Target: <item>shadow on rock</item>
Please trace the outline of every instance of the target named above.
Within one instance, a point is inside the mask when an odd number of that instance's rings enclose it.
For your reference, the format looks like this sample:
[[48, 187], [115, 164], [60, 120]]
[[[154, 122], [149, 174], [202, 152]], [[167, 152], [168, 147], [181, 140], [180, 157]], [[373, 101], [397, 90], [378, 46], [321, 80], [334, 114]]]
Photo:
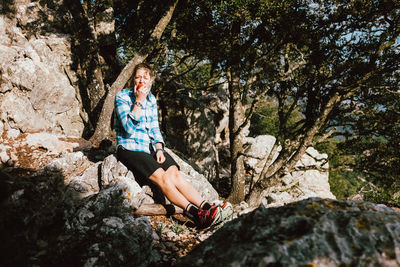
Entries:
[[[128, 186], [121, 181], [104, 185], [102, 190], [91, 187], [91, 182], [78, 186], [77, 180], [85, 180], [70, 169], [56, 166], [82, 167], [86, 164], [78, 165], [79, 154], [75, 153], [69, 158], [57, 159], [49, 164], [43, 169], [32, 174], [27, 170], [19, 170], [17, 175], [15, 169], [6, 169], [0, 170], [1, 178], [0, 182], [2, 194], [0, 225], [0, 233], [3, 241], [0, 245], [0, 249], [5, 257], [1, 258], [0, 266], [100, 266], [126, 265], [145, 266], [151, 261], [152, 227], [148, 217], [138, 217], [133, 215], [132, 210], [133, 203], [124, 195], [127, 191]], [[98, 177], [89, 171], [86, 175], [98, 183]], [[92, 167], [98, 170], [98, 165]], [[89, 194], [88, 187], [92, 190]]]
[[0, 244], [0, 249], [3, 255], [7, 255], [7, 257], [1, 257], [1, 266], [25, 266], [52, 262], [52, 255], [54, 255], [54, 250], [58, 242], [57, 237], [63, 232], [64, 224], [63, 214], [65, 207], [63, 203], [63, 193], [65, 190], [63, 175], [57, 171], [50, 172], [45, 175], [30, 175], [28, 170], [6, 170], [4, 169], [0, 171], [0, 188], [2, 188], [0, 225], [0, 236], [2, 236], [2, 241]]
[[343, 201], [315, 198], [311, 198], [277, 208], [264, 208], [263, 206], [226, 224], [212, 236], [197, 247], [179, 262], [176, 266], [400, 266], [400, 257], [398, 252], [400, 248], [400, 214], [395, 209], [379, 204], [364, 202]]

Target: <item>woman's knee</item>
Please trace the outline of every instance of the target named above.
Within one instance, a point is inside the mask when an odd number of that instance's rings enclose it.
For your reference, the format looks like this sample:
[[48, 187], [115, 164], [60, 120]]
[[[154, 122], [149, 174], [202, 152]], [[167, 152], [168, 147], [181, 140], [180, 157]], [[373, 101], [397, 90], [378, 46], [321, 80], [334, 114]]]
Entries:
[[167, 182], [166, 176], [166, 172], [161, 168], [158, 168], [149, 178], [150, 180], [159, 186], [162, 187], [166, 186]]
[[175, 165], [170, 167], [169, 167], [166, 172], [167, 179], [171, 180], [174, 184], [177, 184], [183, 181], [181, 180], [184, 179], [184, 178], [179, 171], [179, 170]]

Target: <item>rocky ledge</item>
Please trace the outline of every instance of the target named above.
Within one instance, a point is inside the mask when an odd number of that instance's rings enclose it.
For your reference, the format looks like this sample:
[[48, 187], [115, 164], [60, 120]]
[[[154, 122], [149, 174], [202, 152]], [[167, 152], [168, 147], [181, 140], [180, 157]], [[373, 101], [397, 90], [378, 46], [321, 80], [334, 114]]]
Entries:
[[400, 266], [400, 214], [394, 209], [381, 205], [364, 202], [341, 201], [316, 198], [311, 198], [277, 208], [266, 208], [261, 206], [254, 211], [226, 224], [206, 241], [198, 246], [177, 264], [177, 266], [338, 266]]

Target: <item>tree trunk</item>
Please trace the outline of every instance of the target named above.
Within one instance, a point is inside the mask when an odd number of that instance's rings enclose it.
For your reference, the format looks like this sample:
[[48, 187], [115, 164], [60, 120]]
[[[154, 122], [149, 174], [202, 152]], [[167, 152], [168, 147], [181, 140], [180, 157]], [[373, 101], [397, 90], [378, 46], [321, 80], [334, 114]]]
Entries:
[[112, 114], [114, 106], [114, 100], [116, 93], [122, 89], [131, 76], [136, 65], [144, 61], [152, 50], [155, 48], [161, 37], [173, 14], [175, 8], [179, 0], [175, 0], [175, 1], [171, 3], [170, 7], [164, 15], [159, 21], [155, 27], [149, 39], [124, 68], [116, 80], [109, 89], [102, 108], [96, 127], [95, 131], [90, 140], [94, 146], [100, 145], [100, 142], [110, 136], [111, 132], [111, 122]]
[[245, 179], [243, 163], [243, 156], [240, 155], [243, 151], [243, 123], [245, 123], [245, 114], [244, 107], [242, 103], [240, 87], [240, 56], [241, 58], [240, 49], [240, 32], [241, 24], [238, 19], [233, 21], [231, 30], [234, 37], [232, 43], [231, 61], [230, 61], [229, 66], [230, 70], [228, 70], [229, 78], [229, 95], [230, 99], [229, 118], [230, 145], [231, 161], [231, 182], [232, 187], [229, 200], [234, 203], [239, 203], [245, 199]]
[[71, 51], [73, 56], [73, 63], [79, 82], [75, 86], [79, 87], [84, 110], [88, 113], [90, 125], [96, 121], [96, 108], [105, 94], [105, 90], [101, 66], [99, 60], [99, 48], [96, 31], [95, 32], [93, 23], [94, 19], [87, 15], [80, 1], [76, 0], [66, 0], [65, 4], [72, 16], [73, 20], [71, 23], [73, 35], [73, 39], [71, 47]]

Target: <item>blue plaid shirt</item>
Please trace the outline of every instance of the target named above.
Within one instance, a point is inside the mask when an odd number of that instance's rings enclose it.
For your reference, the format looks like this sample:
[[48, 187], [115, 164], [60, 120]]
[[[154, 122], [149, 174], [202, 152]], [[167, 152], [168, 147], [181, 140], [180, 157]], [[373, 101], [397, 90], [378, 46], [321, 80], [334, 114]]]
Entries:
[[117, 93], [115, 100], [115, 119], [114, 121], [117, 138], [117, 146], [121, 145], [128, 150], [146, 152], [150, 154], [149, 144], [152, 144], [154, 149], [156, 143], [160, 142], [164, 145], [164, 141], [159, 128], [157, 105], [156, 97], [150, 92], [144, 102], [140, 112], [140, 116], [137, 116], [133, 110], [135, 101], [136, 99], [133, 88], [131, 89], [125, 89]]

